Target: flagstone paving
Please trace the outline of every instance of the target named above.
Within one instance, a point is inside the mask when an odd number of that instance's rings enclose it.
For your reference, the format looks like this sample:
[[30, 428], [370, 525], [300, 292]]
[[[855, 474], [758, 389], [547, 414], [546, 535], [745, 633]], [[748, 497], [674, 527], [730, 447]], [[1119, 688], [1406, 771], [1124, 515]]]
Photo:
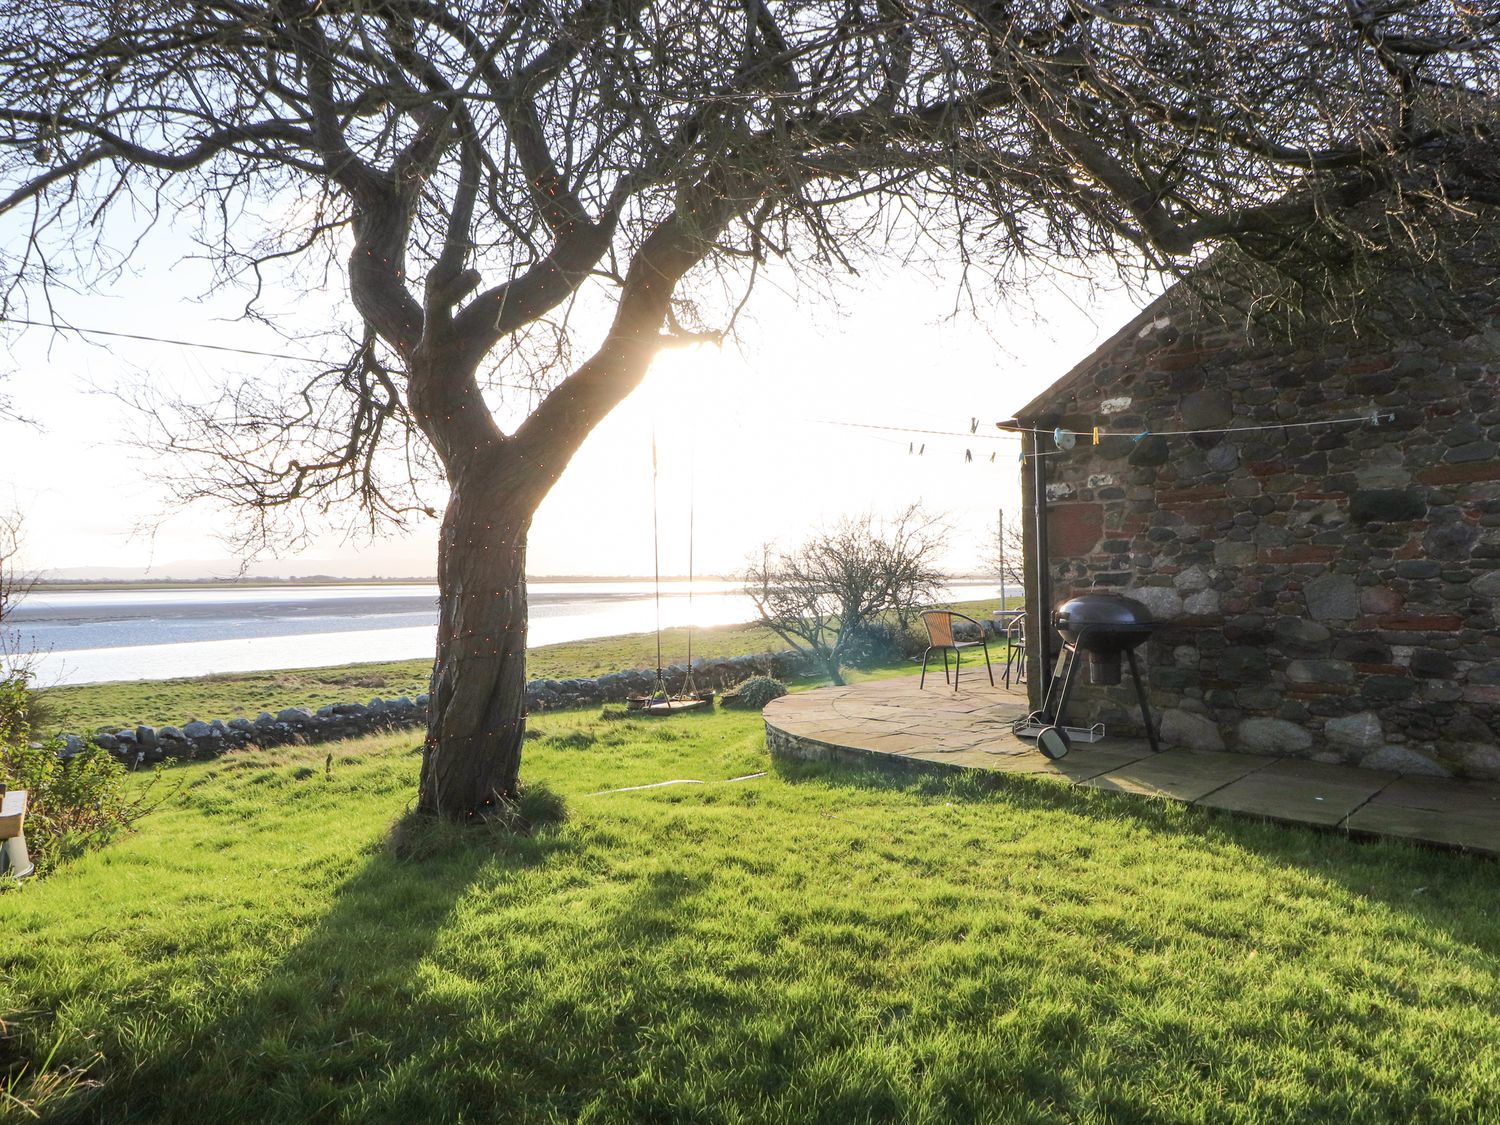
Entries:
[[771, 702], [764, 711], [768, 744], [774, 753], [804, 758], [840, 760], [909, 769], [960, 768], [1051, 777], [1067, 783], [1164, 799], [1294, 824], [1316, 826], [1362, 837], [1395, 838], [1500, 857], [1500, 783], [1414, 776], [1297, 759], [1248, 754], [1198, 752], [1176, 749], [1153, 752], [1146, 741], [1110, 737], [1096, 744], [1076, 744], [1066, 757], [1052, 762], [1010, 731], [1013, 722], [1027, 715], [1025, 691], [966, 683], [958, 692], [940, 683], [920, 690], [914, 677], [796, 693]]

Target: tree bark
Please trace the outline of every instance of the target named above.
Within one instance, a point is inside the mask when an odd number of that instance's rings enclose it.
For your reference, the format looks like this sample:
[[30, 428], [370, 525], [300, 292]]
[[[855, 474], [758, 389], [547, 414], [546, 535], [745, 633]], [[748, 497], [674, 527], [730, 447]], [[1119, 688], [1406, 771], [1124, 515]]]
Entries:
[[532, 513], [530, 498], [494, 473], [473, 473], [455, 478], [440, 537], [438, 570], [440, 611], [436, 655], [430, 691], [429, 729], [423, 751], [418, 811], [460, 820], [483, 818], [518, 795], [518, 777], [524, 736], [527, 611], [525, 564], [527, 536]]
[[823, 655], [823, 664], [833, 686], [846, 686], [841, 673], [841, 653], [835, 649], [827, 652]]
[[527, 533], [535, 510], [589, 433], [640, 381], [660, 346], [659, 333], [677, 281], [703, 257], [733, 213], [732, 201], [721, 193], [710, 200], [711, 207], [663, 221], [645, 240], [627, 271], [614, 320], [602, 347], [554, 389], [512, 435], [503, 435], [485, 403], [474, 374], [487, 345], [456, 333], [448, 323], [436, 317], [408, 361], [410, 411], [439, 455], [451, 488], [439, 546], [439, 628], [417, 810], [458, 820], [482, 819], [519, 795], [519, 768], [524, 737], [527, 616], [525, 566]]

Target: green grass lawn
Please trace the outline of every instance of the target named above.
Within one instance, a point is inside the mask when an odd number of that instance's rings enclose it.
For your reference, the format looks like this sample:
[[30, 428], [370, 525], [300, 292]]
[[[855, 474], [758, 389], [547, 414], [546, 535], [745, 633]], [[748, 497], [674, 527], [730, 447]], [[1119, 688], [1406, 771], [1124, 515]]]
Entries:
[[[373, 697], [415, 696], [427, 690], [432, 664], [430, 658], [315, 668], [216, 675], [155, 681], [133, 681], [48, 688], [39, 694], [52, 713], [47, 729], [88, 734], [102, 727], [179, 724], [195, 719], [227, 719], [295, 706], [313, 709], [330, 703], [364, 702]], [[528, 651], [528, 679], [592, 677], [608, 672], [656, 666], [656, 634], [642, 633], [541, 646]], [[694, 656], [718, 657], [783, 650], [789, 646], [768, 629], [755, 625], [731, 625], [695, 629], [692, 640]], [[662, 652], [665, 664], [685, 663], [688, 643], [687, 629], [663, 629]], [[994, 607], [990, 601], [958, 604], [958, 609], [980, 618]]]
[[[898, 781], [837, 767], [777, 767], [767, 760], [758, 716], [718, 714], [623, 722], [568, 712], [535, 720], [524, 773], [566, 801], [569, 820], [524, 839], [479, 830], [392, 834], [415, 793], [414, 736], [385, 736], [328, 747], [240, 753], [167, 771], [185, 789], [124, 840], [0, 901], [0, 1010], [12, 1013], [0, 1049], [6, 1120], [203, 1121], [491, 1122], [1476, 1121], [1500, 1119], [1500, 946], [1493, 862], [1215, 816], [1200, 810], [1019, 778]], [[676, 778], [713, 782], [599, 795], [598, 791]]]

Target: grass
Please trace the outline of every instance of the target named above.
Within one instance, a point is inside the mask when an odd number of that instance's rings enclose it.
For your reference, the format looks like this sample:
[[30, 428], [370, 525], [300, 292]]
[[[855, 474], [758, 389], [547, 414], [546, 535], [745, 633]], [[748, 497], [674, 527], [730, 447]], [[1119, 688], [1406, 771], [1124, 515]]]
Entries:
[[[387, 699], [426, 692], [432, 664], [430, 658], [303, 669], [218, 674], [202, 677], [52, 687], [38, 693], [51, 716], [49, 727], [74, 733], [90, 733], [101, 728], [117, 729], [142, 723], [155, 726], [244, 716], [296, 706], [312, 709], [331, 703], [364, 702], [376, 694]], [[642, 633], [541, 646], [528, 651], [528, 678], [575, 678], [656, 665], [656, 634]], [[758, 625], [731, 625], [695, 629], [693, 636], [694, 656], [727, 656], [783, 650], [789, 646], [772, 632]], [[687, 629], [663, 629], [661, 650], [667, 664], [686, 660]], [[970, 602], [956, 607], [976, 617], [986, 612], [990, 602]]]
[[[1015, 778], [902, 781], [833, 767], [777, 767], [767, 760], [758, 715], [717, 714], [605, 723], [591, 714], [563, 713], [535, 721], [524, 773], [566, 803], [568, 820], [525, 838], [478, 831], [416, 830], [403, 819], [418, 767], [411, 735], [320, 747], [243, 753], [170, 771], [186, 788], [134, 835], [0, 901], [0, 1011], [16, 1031], [0, 1041], [0, 1089], [10, 1089], [6, 1120], [197, 1121], [853, 1122], [1051, 1121], [1476, 1121], [1500, 1118], [1500, 951], [1492, 862], [1227, 818], [1181, 806]], [[600, 795], [600, 791], [676, 778], [714, 782]]]

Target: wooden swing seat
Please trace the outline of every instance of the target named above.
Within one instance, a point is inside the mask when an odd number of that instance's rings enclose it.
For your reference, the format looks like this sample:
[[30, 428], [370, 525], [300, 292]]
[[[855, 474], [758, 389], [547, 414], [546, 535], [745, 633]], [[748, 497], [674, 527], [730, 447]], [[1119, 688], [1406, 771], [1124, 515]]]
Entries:
[[651, 716], [668, 716], [709, 706], [710, 701], [699, 699], [673, 699], [648, 703], [635, 713]]

